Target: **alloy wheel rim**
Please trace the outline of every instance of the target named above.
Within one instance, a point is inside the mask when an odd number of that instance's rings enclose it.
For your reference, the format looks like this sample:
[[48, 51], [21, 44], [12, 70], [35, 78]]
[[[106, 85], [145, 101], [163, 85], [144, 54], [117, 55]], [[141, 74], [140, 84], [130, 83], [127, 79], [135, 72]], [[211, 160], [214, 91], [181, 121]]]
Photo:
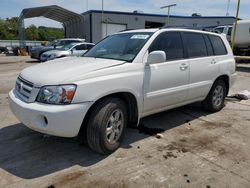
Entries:
[[223, 102], [224, 95], [224, 91], [222, 86], [218, 85], [215, 89], [213, 93], [212, 101], [214, 106], [217, 107], [219, 107]]
[[124, 117], [123, 113], [120, 109], [116, 109], [118, 110], [113, 111], [110, 116], [107, 123], [106, 130], [106, 138], [109, 144], [115, 144], [119, 139], [122, 133], [124, 125]]

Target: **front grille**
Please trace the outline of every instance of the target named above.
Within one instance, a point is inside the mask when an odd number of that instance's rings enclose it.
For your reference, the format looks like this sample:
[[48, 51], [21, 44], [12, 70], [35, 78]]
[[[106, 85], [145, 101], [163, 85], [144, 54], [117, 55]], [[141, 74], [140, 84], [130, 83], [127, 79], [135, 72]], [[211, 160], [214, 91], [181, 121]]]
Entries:
[[34, 86], [33, 83], [30, 82], [24, 79], [19, 76], [16, 81], [15, 90], [16, 92], [19, 96], [20, 97], [26, 102], [29, 102], [30, 97], [31, 97], [33, 86]]

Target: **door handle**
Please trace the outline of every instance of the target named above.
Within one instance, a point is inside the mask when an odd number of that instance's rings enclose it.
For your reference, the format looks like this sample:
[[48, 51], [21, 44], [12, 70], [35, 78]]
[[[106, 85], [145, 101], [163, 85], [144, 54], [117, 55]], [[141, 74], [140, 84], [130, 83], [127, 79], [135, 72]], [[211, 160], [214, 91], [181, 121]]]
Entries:
[[212, 59], [211, 64], [216, 64], [216, 60], [214, 59]]
[[188, 64], [184, 63], [182, 63], [180, 67], [180, 70], [183, 71], [187, 70], [188, 66]]

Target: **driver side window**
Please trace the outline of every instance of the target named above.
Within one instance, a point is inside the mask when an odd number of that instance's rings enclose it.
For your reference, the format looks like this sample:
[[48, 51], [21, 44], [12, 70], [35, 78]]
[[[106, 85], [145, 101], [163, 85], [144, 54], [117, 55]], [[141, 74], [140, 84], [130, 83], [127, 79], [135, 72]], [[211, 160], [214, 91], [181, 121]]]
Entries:
[[149, 53], [153, 51], [164, 51], [166, 54], [167, 61], [182, 59], [184, 58], [184, 52], [181, 35], [180, 34], [179, 32], [164, 32], [166, 33], [161, 33], [153, 42], [149, 49]]
[[84, 44], [80, 44], [82, 45], [79, 45], [75, 47], [77, 51], [78, 50], [86, 50], [86, 45]]

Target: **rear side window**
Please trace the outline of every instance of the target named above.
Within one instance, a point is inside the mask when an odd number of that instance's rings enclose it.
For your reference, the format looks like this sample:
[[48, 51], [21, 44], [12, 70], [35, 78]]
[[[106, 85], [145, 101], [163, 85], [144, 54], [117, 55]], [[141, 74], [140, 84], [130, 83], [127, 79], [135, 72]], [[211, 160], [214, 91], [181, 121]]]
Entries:
[[86, 50], [86, 45], [85, 44], [81, 44], [81, 45], [76, 46], [76, 50]]
[[208, 37], [208, 35], [203, 35], [204, 37], [207, 49], [208, 56], [213, 56], [214, 54], [212, 45]]
[[174, 60], [183, 59], [184, 57], [184, 53], [182, 41], [180, 33], [176, 32], [167, 32], [160, 34], [154, 41], [150, 47], [149, 50], [149, 52], [156, 51], [161, 50], [159, 51], [163, 51], [167, 54], [166, 55], [167, 60]]
[[227, 53], [226, 47], [225, 46], [221, 38], [217, 36], [209, 35], [210, 40], [214, 50], [214, 54], [217, 55], [226, 55]]
[[227, 35], [231, 36], [232, 34], [232, 27], [229, 27], [228, 30]]
[[205, 41], [202, 34], [196, 33], [189, 33], [187, 32], [182, 34], [184, 34], [184, 37], [187, 45], [187, 49], [189, 57], [190, 58], [204, 57], [208, 55], [207, 52], [207, 48], [205, 42]]

